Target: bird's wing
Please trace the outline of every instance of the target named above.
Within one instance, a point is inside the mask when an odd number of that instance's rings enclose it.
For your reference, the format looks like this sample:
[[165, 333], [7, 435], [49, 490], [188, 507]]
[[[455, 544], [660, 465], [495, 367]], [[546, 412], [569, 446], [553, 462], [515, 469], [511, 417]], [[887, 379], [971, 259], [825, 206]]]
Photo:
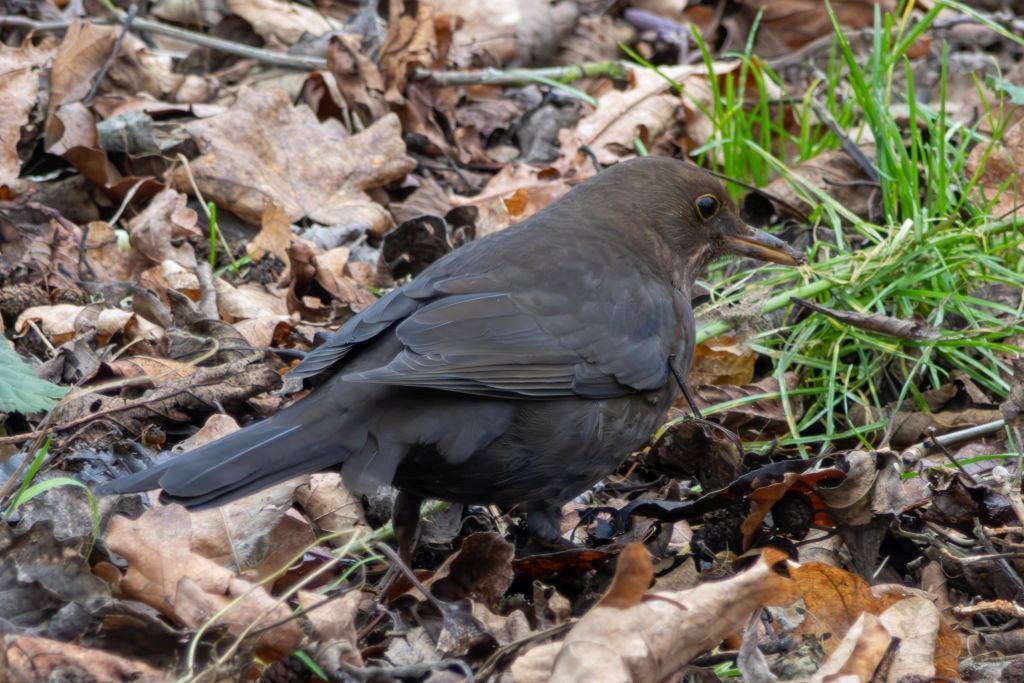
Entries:
[[408, 297], [402, 289], [396, 289], [359, 314], [350, 319], [322, 344], [307, 354], [303, 360], [288, 373], [289, 378], [310, 379], [324, 374], [340, 363], [354, 346], [372, 339], [397, 321], [404, 318], [421, 306], [423, 302]]
[[606, 398], [663, 387], [668, 378], [668, 360], [681, 325], [693, 325], [687, 302], [662, 282], [639, 271], [622, 272], [620, 268], [613, 279], [595, 271], [579, 271], [562, 276], [546, 277], [544, 287], [527, 277], [511, 278], [521, 286], [505, 292], [497, 284], [511, 279], [492, 275], [459, 276], [408, 285], [404, 294], [413, 301], [430, 297], [430, 302], [412, 311], [394, 330], [405, 348], [383, 367], [344, 375], [346, 381], [383, 383], [437, 389], [487, 396], [517, 398], [554, 398], [576, 396]]

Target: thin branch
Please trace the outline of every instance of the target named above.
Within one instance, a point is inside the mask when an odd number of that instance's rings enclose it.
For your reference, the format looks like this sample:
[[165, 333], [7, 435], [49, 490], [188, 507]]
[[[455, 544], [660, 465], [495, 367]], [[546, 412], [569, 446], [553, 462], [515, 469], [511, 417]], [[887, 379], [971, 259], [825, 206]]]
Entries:
[[610, 61], [592, 62], [575, 65], [526, 69], [503, 69], [489, 68], [480, 70], [458, 71], [415, 69], [412, 79], [430, 81], [440, 86], [485, 84], [498, 85], [517, 85], [534, 82], [539, 79], [554, 80], [566, 83], [587, 78], [605, 76], [621, 80], [626, 78], [628, 68], [637, 66], [626, 62], [611, 59]]

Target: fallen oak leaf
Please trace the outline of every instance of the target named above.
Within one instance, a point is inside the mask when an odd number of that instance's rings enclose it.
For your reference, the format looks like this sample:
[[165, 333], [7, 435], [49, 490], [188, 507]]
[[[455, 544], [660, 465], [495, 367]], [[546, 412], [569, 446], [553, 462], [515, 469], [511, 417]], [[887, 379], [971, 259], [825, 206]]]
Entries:
[[585, 614], [568, 633], [562, 643], [531, 649], [513, 663], [511, 671], [516, 683], [551, 681], [557, 683], [582, 680], [621, 681], [662, 681], [683, 668], [693, 657], [718, 645], [726, 636], [741, 630], [752, 612], [772, 597], [779, 583], [788, 583], [786, 554], [770, 548], [765, 550], [752, 567], [727, 580], [702, 584], [695, 588], [679, 591], [657, 591], [646, 595], [644, 601], [630, 607], [620, 608], [598, 605]]
[[[201, 153], [190, 162], [191, 175], [206, 199], [252, 223], [259, 224], [264, 211], [270, 203], [282, 207], [291, 223], [306, 218], [325, 225], [353, 225], [380, 235], [393, 223], [385, 208], [371, 200], [365, 192], [402, 178], [415, 167], [415, 160], [407, 156], [397, 116], [389, 114], [356, 135], [346, 136], [336, 124], [318, 121], [313, 112], [305, 105], [293, 106], [286, 92], [276, 88], [264, 91], [244, 90], [230, 109], [222, 114], [186, 124]], [[184, 191], [192, 192], [192, 183], [184, 167], [173, 172], [174, 183]]]

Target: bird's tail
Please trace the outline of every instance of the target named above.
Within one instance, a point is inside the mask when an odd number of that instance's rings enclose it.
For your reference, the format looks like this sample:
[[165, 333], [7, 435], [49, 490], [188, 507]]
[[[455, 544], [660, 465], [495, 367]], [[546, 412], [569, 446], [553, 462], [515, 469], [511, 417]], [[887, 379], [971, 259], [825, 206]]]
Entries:
[[218, 506], [303, 473], [320, 470], [345, 461], [352, 452], [337, 436], [344, 426], [330, 401], [302, 400], [270, 418], [242, 429], [147, 470], [98, 486], [95, 493], [102, 494], [139, 492], [162, 488], [161, 501], [178, 503], [192, 509]]

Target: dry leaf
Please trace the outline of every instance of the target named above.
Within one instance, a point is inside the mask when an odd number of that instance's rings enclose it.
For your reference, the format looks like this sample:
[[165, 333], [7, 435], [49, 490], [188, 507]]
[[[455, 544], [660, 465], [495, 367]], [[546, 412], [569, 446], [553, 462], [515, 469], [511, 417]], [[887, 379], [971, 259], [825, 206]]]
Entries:
[[1019, 170], [1024, 167], [1024, 120], [1018, 122], [1006, 130], [994, 147], [980, 144], [973, 148], [966, 162], [964, 172], [967, 177], [973, 177], [981, 170], [977, 190], [983, 203], [995, 200], [992, 212], [995, 216], [1000, 217], [1013, 212], [1020, 212], [1024, 204], [1024, 177]]
[[570, 190], [571, 185], [555, 173], [545, 170], [539, 171], [526, 164], [508, 164], [490, 180], [480, 193], [471, 198], [453, 197], [451, 203], [455, 206], [472, 206], [479, 209], [478, 238], [498, 231], [514, 223], [520, 222], [552, 203]]
[[56, 51], [56, 44], [51, 38], [38, 45], [33, 45], [28, 39], [18, 48], [0, 43], [0, 185], [16, 179], [20, 171], [21, 161], [17, 152], [23, 129], [29, 122], [30, 115], [37, 104], [41, 68], [52, 59]]
[[266, 206], [261, 217], [261, 229], [252, 242], [247, 245], [247, 253], [254, 260], [259, 260], [267, 253], [271, 253], [283, 262], [287, 263], [287, 248], [292, 236], [291, 224], [284, 209], [279, 205], [271, 203]]
[[109, 57], [115, 38], [115, 28], [108, 26], [100, 26], [75, 20], [69, 27], [58, 50], [51, 69], [50, 92], [46, 125], [46, 151], [60, 156], [75, 146], [93, 147], [96, 143], [95, 121], [92, 114], [79, 102], [90, 90], [96, 76]]
[[775, 567], [786, 558], [780, 551], [768, 549], [753, 567], [727, 580], [707, 583], [688, 590], [649, 593], [641, 603], [625, 609], [597, 605], [584, 615], [557, 647], [545, 646], [528, 651], [513, 663], [511, 673], [516, 683], [553, 682], [588, 680], [645, 682], [664, 680], [682, 668], [695, 656], [716, 646], [728, 635], [741, 630], [752, 612], [773, 596], [777, 585], [791, 583], [790, 579], [777, 575]]
[[[284, 209], [290, 223], [305, 218], [327, 225], [353, 225], [381, 234], [392, 224], [388, 212], [369, 198], [364, 192], [401, 178], [415, 167], [415, 162], [406, 155], [398, 118], [390, 114], [357, 135], [348, 136], [332, 122], [319, 122], [307, 106], [293, 106], [284, 90], [271, 89], [263, 91], [245, 90], [232, 108], [223, 114], [187, 124], [201, 152], [191, 163], [192, 174], [205, 197], [250, 222], [258, 224], [267, 206], [275, 203]], [[191, 184], [183, 168], [175, 171], [174, 180], [183, 191], [191, 191]]]
[[239, 603], [217, 619], [216, 623], [225, 624], [231, 633], [237, 634], [252, 626], [265, 626], [282, 619], [287, 621], [260, 636], [257, 646], [275, 657], [286, 656], [297, 645], [302, 633], [294, 620], [288, 620], [291, 610], [271, 597], [265, 589], [239, 578], [231, 571], [189, 550], [193, 534], [189, 512], [179, 505], [161, 506], [150, 509], [135, 521], [118, 516], [111, 519], [105, 539], [108, 547], [127, 561], [128, 569], [119, 586], [126, 597], [144, 602], [167, 616], [191, 628], [195, 628], [213, 618], [216, 613], [234, 599], [240, 598]]
[[252, 25], [254, 31], [265, 39], [276, 39], [288, 45], [298, 42], [306, 34], [312, 37], [317, 37], [332, 30], [331, 24], [322, 13], [311, 7], [281, 0], [226, 0], [227, 7], [231, 12], [240, 16]]
[[626, 609], [639, 604], [653, 581], [654, 571], [650, 554], [642, 543], [634, 542], [625, 547], [619, 557], [612, 583], [597, 605], [601, 607], [611, 607], [619, 609]]
[[194, 250], [191, 244], [184, 240], [190, 237], [197, 238], [203, 236], [197, 226], [198, 216], [195, 211], [186, 206], [187, 196], [172, 189], [166, 189], [156, 195], [144, 210], [129, 222], [128, 231], [133, 248], [155, 263], [161, 263], [170, 260], [189, 271], [194, 271], [197, 266]]
[[459, 66], [502, 66], [513, 63], [519, 66], [529, 66], [533, 64], [549, 64], [562, 43], [572, 32], [581, 13], [575, 3], [565, 0], [553, 3], [542, 0], [437, 0], [437, 12], [459, 18], [453, 38], [452, 61]]
[[221, 278], [214, 278], [214, 287], [217, 294], [217, 304], [219, 313], [222, 319], [230, 323], [242, 320], [271, 316], [286, 317], [288, 313], [288, 308], [284, 296], [269, 292], [264, 286], [254, 283], [246, 283], [236, 288]]
[[719, 386], [726, 385], [740, 386], [752, 383], [756, 353], [737, 339], [727, 335], [711, 339], [698, 345], [695, 351], [693, 363], [687, 375], [688, 382], [693, 385], [706, 385]]
[[351, 530], [351, 534], [345, 534], [331, 542], [335, 545], [342, 545], [354, 538], [369, 533], [371, 529], [366, 521], [360, 498], [345, 488], [339, 472], [325, 472], [311, 475], [308, 482], [298, 487], [295, 492], [297, 501], [311, 521], [325, 533], [332, 533]]
[[[95, 306], [78, 306], [71, 304], [55, 304], [57, 305], [32, 307], [19, 314], [14, 326], [15, 332], [24, 335], [28, 330], [30, 321], [39, 326], [42, 331], [49, 336], [53, 344], [62, 344], [75, 338], [82, 331], [76, 327], [80, 315], [88, 310], [93, 310]], [[156, 325], [125, 310], [112, 308], [102, 308], [95, 323], [98, 347], [106, 344], [112, 336], [120, 332], [125, 332], [128, 340], [137, 338], [155, 340], [160, 336], [161, 330]]]
[[0, 648], [0, 679], [6, 683], [31, 683], [37, 681], [107, 681], [121, 683], [169, 683], [173, 677], [163, 673], [147, 664], [106, 652], [100, 649], [35, 636], [10, 633], [4, 636]]

